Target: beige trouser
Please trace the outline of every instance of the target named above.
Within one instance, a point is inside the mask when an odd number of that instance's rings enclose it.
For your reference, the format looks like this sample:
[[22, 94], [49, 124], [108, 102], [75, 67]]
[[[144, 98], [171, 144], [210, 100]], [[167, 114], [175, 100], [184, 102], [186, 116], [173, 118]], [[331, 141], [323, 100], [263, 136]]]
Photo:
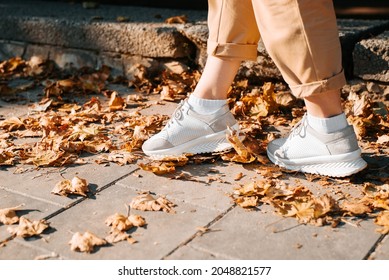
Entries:
[[294, 95], [298, 97], [305, 97], [327, 91], [339, 89], [346, 83], [341, 64], [341, 51], [333, 4], [331, 0], [208, 0], [209, 7], [208, 18], [209, 31], [208, 46], [208, 54], [225, 58], [243, 60], [255, 60], [257, 56], [257, 43], [261, 37], [268, 52], [281, 72], [285, 80], [289, 85]]

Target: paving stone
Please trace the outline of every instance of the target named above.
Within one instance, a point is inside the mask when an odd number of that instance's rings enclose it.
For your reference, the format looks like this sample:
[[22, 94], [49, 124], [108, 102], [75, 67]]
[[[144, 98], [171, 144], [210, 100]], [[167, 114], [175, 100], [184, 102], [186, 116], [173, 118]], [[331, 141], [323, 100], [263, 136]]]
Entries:
[[363, 40], [357, 43], [354, 49], [353, 55], [354, 57], [354, 74], [359, 77], [366, 80], [374, 80], [384, 82], [389, 82], [389, 31], [386, 31], [378, 36], [368, 39]]
[[[56, 205], [26, 196], [13, 193], [0, 189], [0, 209], [15, 207], [24, 204], [24, 205], [20, 207], [21, 211], [17, 211], [17, 216], [24, 216], [31, 220], [39, 220], [44, 218], [61, 208], [60, 206]], [[9, 225], [0, 224], [0, 241], [4, 240], [10, 237], [10, 235], [7, 230]], [[0, 256], [2, 250], [0, 247]]]
[[197, 249], [191, 247], [191, 246], [186, 245], [184, 246], [183, 246], [178, 249], [173, 253], [166, 258], [164, 259], [171, 260], [218, 260], [229, 259], [219, 255], [215, 255], [212, 253], [204, 251], [201, 251]]
[[235, 259], [363, 259], [378, 238], [373, 221], [362, 222], [359, 228], [347, 225], [334, 229], [330, 227], [319, 227], [299, 225], [294, 219], [288, 219], [282, 218], [271, 213], [271, 210], [265, 208], [265, 214], [261, 211], [256, 211], [248, 212], [237, 207], [228, 213], [210, 228], [214, 231], [194, 239], [189, 245], [200, 250], [206, 250], [215, 254], [223, 254]]
[[26, 44], [24, 43], [16, 42], [12, 42], [1, 40], [0, 41], [0, 61], [7, 60], [11, 58], [16, 56], [21, 58], [25, 50]]
[[26, 48], [26, 50], [23, 56], [24, 59], [28, 60], [32, 57], [35, 56], [37, 56], [43, 59], [49, 59], [50, 52], [54, 49], [53, 48], [52, 46], [45, 46], [32, 44], [28, 44]]
[[177, 175], [172, 174], [171, 176], [157, 176], [150, 172], [140, 170], [135, 173], [142, 177], [129, 176], [117, 182], [117, 184], [126, 188], [137, 191], [148, 191], [159, 194], [164, 195], [169, 199], [169, 198], [209, 209], [216, 210], [220, 213], [226, 211], [231, 205], [231, 200], [227, 195], [231, 188], [229, 184], [219, 183], [207, 184], [203, 177], [192, 177], [199, 182], [184, 180], [169, 179]]
[[69, 209], [57, 216], [49, 220], [56, 231], [44, 237], [49, 240], [46, 244], [40, 240], [24, 241], [56, 253], [66, 258], [73, 259], [160, 259], [167, 255], [183, 242], [185, 242], [197, 232], [197, 227], [206, 225], [218, 215], [217, 211], [208, 209], [187, 203], [177, 202], [176, 214], [161, 212], [145, 212], [134, 210], [131, 211], [132, 214], [139, 214], [145, 218], [147, 223], [147, 228], [139, 228], [131, 232], [132, 237], [139, 242], [135, 244], [130, 244], [125, 241], [109, 246], [99, 248], [95, 253], [89, 254], [72, 252], [68, 243], [72, 236], [72, 233], [90, 231], [102, 238], [108, 234], [109, 228], [103, 223], [109, 216], [118, 213], [126, 214], [125, 204], [128, 204], [137, 193], [130, 189], [115, 185], [104, 190], [96, 196], [96, 199], [89, 199]]
[[[27, 260], [42, 259], [40, 260], [47, 259], [62, 259], [59, 255], [53, 252], [47, 250], [38, 246], [32, 245], [30, 243], [14, 239], [6, 243], [5, 247], [0, 248], [0, 260]], [[42, 239], [40, 242], [44, 242]]]
[[[44, 168], [36, 169], [30, 166], [11, 167], [6, 169], [0, 166], [0, 175], [1, 177], [0, 188], [8, 191], [41, 200], [55, 205], [64, 207], [80, 199], [79, 197], [64, 197], [51, 194], [51, 191], [57, 183], [65, 178], [70, 180], [75, 176], [83, 178], [88, 181], [90, 189], [94, 191], [108, 184], [125, 175], [130, 173], [138, 167], [136, 165], [118, 166], [114, 163], [108, 166], [104, 166], [94, 163], [95, 156], [86, 158], [90, 162], [86, 165], [71, 166], [64, 168]], [[26, 172], [19, 174], [13, 174], [22, 167]]]
[[386, 235], [386, 236], [382, 241], [377, 247], [375, 251], [372, 255], [372, 258], [376, 260], [389, 260], [389, 235]]
[[52, 48], [50, 53], [49, 58], [55, 62], [59, 68], [64, 69], [79, 69], [85, 67], [96, 68], [97, 64], [97, 54], [91, 51], [84, 51], [79, 49], [61, 48]]

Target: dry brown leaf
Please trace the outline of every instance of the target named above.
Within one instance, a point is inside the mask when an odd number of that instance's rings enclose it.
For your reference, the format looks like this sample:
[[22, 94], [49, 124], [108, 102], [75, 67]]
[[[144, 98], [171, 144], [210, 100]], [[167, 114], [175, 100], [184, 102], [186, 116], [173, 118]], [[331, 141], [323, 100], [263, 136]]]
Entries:
[[344, 201], [340, 206], [341, 210], [347, 213], [349, 213], [353, 215], [362, 215], [367, 214], [372, 212], [372, 210], [370, 206], [365, 204], [367, 203], [363, 201], [349, 202], [351, 201]]
[[237, 181], [241, 180], [243, 177], [244, 176], [242, 172], [240, 172], [234, 176], [234, 180]]
[[113, 162], [117, 164], [122, 166], [123, 165], [134, 163], [136, 160], [140, 158], [139, 156], [132, 153], [120, 150], [116, 150], [118, 151], [113, 151], [107, 155], [100, 155], [98, 159], [95, 162], [99, 164], [103, 164], [111, 162]]
[[0, 129], [4, 129], [10, 132], [13, 131], [23, 129], [25, 129], [25, 125], [19, 118], [15, 117], [12, 117], [3, 121], [0, 121]]
[[256, 160], [256, 158], [247, 148], [242, 142], [240, 138], [240, 137], [236, 131], [230, 131], [230, 133], [226, 136], [228, 141], [229, 141], [236, 153], [237, 154], [231, 153], [226, 153], [222, 155], [222, 159], [225, 160], [242, 163], [248, 163], [252, 162]]
[[172, 24], [183, 24], [188, 22], [188, 19], [186, 15], [182, 15], [180, 16], [176, 16], [167, 18], [165, 21], [165, 23]]
[[44, 220], [36, 221], [31, 221], [23, 216], [19, 218], [19, 225], [15, 227], [8, 227], [7, 229], [9, 233], [16, 236], [26, 238], [28, 237], [40, 235], [43, 231], [49, 227], [49, 223], [48, 222]]
[[170, 87], [166, 85], [167, 86], [162, 86], [162, 89], [160, 93], [160, 99], [163, 100], [170, 101], [174, 101], [175, 96], [175, 92]]
[[153, 161], [155, 162], [151, 162], [144, 164], [145, 163], [140, 163], [138, 164], [142, 169], [146, 171], [150, 171], [157, 175], [161, 175], [175, 172], [175, 165], [171, 163], [167, 162], [163, 162]]
[[93, 251], [95, 246], [101, 246], [107, 244], [107, 241], [98, 237], [92, 233], [88, 231], [83, 234], [77, 232], [73, 235], [71, 240], [69, 242], [72, 251], [76, 251], [90, 253]]
[[244, 197], [239, 197], [235, 199], [235, 203], [241, 207], [244, 208], [250, 208], [257, 207], [259, 203], [259, 200], [257, 196], [246, 196], [248, 197], [242, 196]]
[[336, 202], [333, 197], [330, 196], [326, 194], [321, 197], [317, 198], [314, 199], [314, 218], [317, 219], [326, 215], [337, 209], [338, 206]]
[[15, 163], [15, 157], [13, 153], [8, 151], [6, 151], [2, 149], [0, 149], [0, 166], [5, 166], [14, 165]]
[[128, 218], [128, 217], [121, 214], [115, 213], [115, 214], [107, 218], [105, 222], [108, 226], [111, 226], [111, 231], [126, 231], [133, 227], [134, 225]]
[[300, 223], [308, 223], [313, 219], [315, 218], [314, 202], [315, 201], [311, 200], [310, 201], [304, 202], [293, 201], [290, 203], [291, 209], [287, 212], [286, 217], [296, 217]]
[[63, 196], [67, 196], [71, 194], [76, 195], [80, 195], [86, 197], [87, 195], [86, 193], [90, 191], [88, 186], [88, 182], [84, 179], [81, 178], [77, 176], [75, 176], [71, 181], [67, 179], [61, 181], [57, 183], [53, 190], [51, 191], [54, 195], [55, 194]]
[[133, 198], [133, 199], [129, 205], [132, 209], [135, 209], [143, 211], [163, 211], [169, 213], [176, 213], [173, 209], [176, 205], [164, 197], [158, 197], [156, 200], [152, 195], [148, 194], [143, 194]]
[[131, 237], [127, 232], [118, 230], [111, 230], [109, 235], [106, 237], [105, 238], [106, 241], [112, 244], [115, 243], [122, 241], [127, 240], [131, 243], [132, 238]]
[[128, 218], [128, 219], [134, 226], [138, 227], [142, 227], [146, 225], [146, 221], [145, 220], [142, 216], [138, 215], [130, 215]]
[[375, 218], [375, 223], [378, 225], [384, 227], [379, 229], [376, 231], [382, 234], [386, 234], [389, 233], [389, 211], [384, 211], [380, 213], [379, 213], [376, 219]]
[[16, 211], [20, 210], [21, 207], [25, 205], [23, 204], [22, 204], [15, 207], [0, 209], [0, 222], [5, 225], [9, 225], [17, 223], [19, 221], [19, 217], [16, 215]]
[[121, 97], [119, 95], [116, 91], [113, 91], [110, 98], [109, 103], [109, 107], [110, 111], [115, 111], [122, 110], [124, 109], [126, 104], [125, 100]]

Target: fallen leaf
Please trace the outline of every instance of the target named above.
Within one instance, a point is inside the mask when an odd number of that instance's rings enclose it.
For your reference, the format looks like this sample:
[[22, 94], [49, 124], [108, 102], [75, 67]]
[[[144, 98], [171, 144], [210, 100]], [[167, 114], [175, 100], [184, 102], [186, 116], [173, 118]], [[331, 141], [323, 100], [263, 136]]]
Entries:
[[175, 165], [171, 163], [162, 162], [154, 161], [155, 162], [151, 162], [144, 164], [145, 163], [140, 163], [138, 164], [142, 169], [146, 171], [150, 171], [157, 175], [161, 175], [175, 172]]
[[227, 153], [222, 155], [222, 159], [225, 160], [242, 163], [250, 163], [256, 160], [255, 156], [251, 153], [243, 143], [240, 138], [237, 131], [234, 131], [230, 130], [230, 133], [226, 136], [228, 141], [232, 146], [236, 153], [236, 154], [231, 153], [227, 154]]
[[243, 177], [244, 176], [242, 172], [239, 172], [239, 173], [235, 175], [234, 180], [237, 181], [241, 180]]
[[93, 251], [95, 246], [101, 246], [107, 244], [107, 241], [98, 237], [92, 233], [88, 231], [83, 234], [77, 232], [74, 234], [69, 242], [72, 251], [76, 251], [90, 253]]
[[349, 202], [351, 201], [344, 201], [340, 206], [340, 208], [344, 211], [353, 215], [361, 215], [371, 213], [372, 211], [371, 207], [368, 205], [363, 201]]
[[128, 219], [134, 226], [138, 227], [142, 227], [146, 225], [146, 221], [145, 220], [142, 216], [138, 215], [130, 215], [128, 218]]
[[28, 237], [40, 235], [43, 231], [49, 227], [49, 223], [48, 222], [44, 220], [36, 221], [31, 221], [23, 216], [19, 218], [19, 225], [15, 227], [8, 227], [7, 229], [10, 234], [20, 237], [26, 238]]
[[375, 220], [375, 223], [378, 225], [384, 227], [379, 229], [376, 231], [382, 234], [386, 234], [389, 233], [389, 211], [384, 211], [380, 213], [379, 213]]
[[64, 196], [68, 196], [69, 194], [80, 195], [86, 197], [87, 195], [86, 193], [90, 191], [88, 186], [88, 182], [84, 179], [80, 178], [76, 175], [71, 181], [67, 179], [61, 181], [57, 183], [53, 190], [51, 192], [58, 195]]
[[159, 196], [156, 200], [152, 195], [148, 194], [142, 194], [132, 199], [132, 200], [129, 205], [132, 209], [135, 209], [143, 211], [163, 211], [169, 213], [176, 213], [173, 209], [176, 205], [164, 197]]
[[126, 231], [133, 227], [134, 225], [127, 217], [121, 214], [116, 213], [116, 214], [113, 215], [107, 218], [105, 222], [108, 226], [111, 226], [111, 231]]
[[115, 111], [122, 110], [125, 108], [125, 104], [126, 104], [125, 100], [121, 97], [119, 95], [116, 91], [113, 91], [110, 98], [109, 103], [109, 107], [110, 111]]
[[[118, 230], [111, 230], [109, 235], [106, 237], [105, 238], [106, 241], [112, 244], [115, 243], [122, 241], [127, 240], [132, 240], [131, 236], [127, 232]], [[130, 241], [128, 242], [132, 243]]]
[[0, 222], [5, 225], [10, 225], [19, 222], [19, 218], [16, 214], [16, 210], [17, 211], [25, 204], [22, 204], [15, 207], [0, 209]]
[[180, 16], [176, 16], [167, 18], [165, 21], [165, 23], [172, 24], [183, 24], [188, 22], [188, 19], [186, 15], [182, 15]]

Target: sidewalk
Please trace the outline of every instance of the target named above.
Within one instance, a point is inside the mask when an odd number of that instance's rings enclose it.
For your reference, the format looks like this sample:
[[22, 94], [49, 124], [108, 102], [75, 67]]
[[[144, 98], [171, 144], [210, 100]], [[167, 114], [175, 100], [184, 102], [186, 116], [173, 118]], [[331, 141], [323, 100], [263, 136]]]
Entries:
[[[141, 169], [137, 163], [147, 160], [143, 156], [140, 161], [122, 166], [113, 163], [102, 165], [95, 163], [98, 155], [83, 156], [87, 164], [66, 166], [59, 168], [36, 168], [31, 165], [0, 166], [0, 209], [24, 204], [22, 213], [32, 220], [47, 219], [52, 229], [42, 234], [42, 238], [11, 238], [6, 225], [0, 224], [0, 259], [143, 259], [148, 260], [171, 259], [316, 259], [320, 260], [329, 259], [355, 260], [366, 259], [389, 259], [389, 236], [375, 232], [377, 228], [373, 218], [365, 219], [345, 217], [340, 226], [333, 228], [329, 225], [321, 227], [300, 224], [293, 218], [284, 218], [275, 214], [273, 208], [263, 204], [251, 211], [246, 210], [234, 204], [230, 196], [236, 186], [264, 178], [258, 170], [258, 163], [252, 164], [229, 163], [221, 160], [202, 164], [190, 163], [178, 169], [176, 173], [159, 176]], [[68, 243], [75, 232], [90, 231], [100, 237], [107, 237], [109, 229], [104, 222], [110, 216], [116, 213], [127, 214], [126, 205], [141, 192], [150, 192], [155, 196], [164, 196], [177, 205], [172, 213], [131, 210], [131, 214], [138, 214], [146, 219], [147, 225], [130, 231], [131, 236], [138, 242], [131, 244], [125, 241], [102, 247], [90, 254], [71, 251]], [[365, 181], [369, 181], [369, 174], [388, 165], [388, 149], [379, 154], [373, 150], [364, 150], [364, 158], [368, 161], [370, 169], [355, 180], [328, 180], [329, 185], [324, 185], [322, 180], [294, 173], [283, 173], [280, 181], [293, 186], [305, 186], [317, 195], [328, 193], [336, 194], [340, 191], [358, 197]], [[3, 56], [6, 44], [11, 47], [7, 50], [16, 51], [15, 45], [21, 46], [20, 53], [26, 58], [37, 50], [48, 50], [45, 58], [53, 58], [53, 47], [60, 47], [62, 51], [73, 48], [60, 41], [67, 33], [56, 33], [51, 42], [39, 42], [40, 36], [29, 33], [31, 37], [22, 42], [23, 36], [5, 29], [11, 27], [10, 10], [6, 11], [8, 16], [1, 15], [0, 11], [0, 38], [3, 42]], [[109, 10], [85, 10], [85, 14], [66, 13], [65, 8], [52, 10], [44, 7], [24, 11], [15, 6], [13, 12], [19, 27], [30, 20], [39, 23], [49, 20], [57, 28], [63, 26], [73, 27], [80, 24], [57, 18], [48, 19], [46, 13], [41, 19], [31, 18], [27, 20], [23, 13], [45, 13], [45, 8], [52, 13], [63, 13], [64, 18], [80, 17], [80, 19], [100, 16], [113, 19], [130, 11], [130, 6], [122, 14]], [[40, 100], [43, 86], [22, 92], [31, 102], [8, 102], [0, 100], [0, 117], [4, 119], [25, 116], [31, 111], [29, 105]], [[75, 176], [86, 178], [93, 193], [86, 197], [64, 197], [51, 194], [53, 187], [64, 178], [71, 179]], [[388, 22], [367, 21], [365, 27], [344, 24], [342, 38], [354, 46], [366, 32], [381, 30]], [[158, 114], [171, 115], [178, 104], [170, 102], [157, 103], [158, 95], [151, 95], [148, 102], [151, 106], [139, 111], [143, 115]], [[158, 28], [163, 39], [168, 28], [152, 15], [162, 12], [151, 9], [139, 21], [149, 19], [152, 23], [132, 24], [138, 28]], [[120, 53], [120, 60], [129, 53], [141, 61], [152, 59], [165, 62], [169, 60], [179, 60], [187, 54], [159, 56], [160, 49], [156, 49], [153, 58], [127, 50]], [[97, 53], [91, 45], [82, 50], [85, 54], [96, 53], [91, 66], [98, 66], [101, 53], [115, 55], [112, 51]], [[204, 15], [197, 11], [185, 11], [196, 19], [204, 30]], [[125, 95], [135, 94], [134, 90], [116, 84], [114, 89]], [[82, 37], [73, 37], [79, 30], [67, 34], [80, 43], [89, 43]], [[163, 11], [164, 17], [177, 15], [178, 11]], [[135, 112], [138, 108], [126, 108], [125, 113]], [[196, 41], [194, 52], [203, 44]], [[127, 25], [129, 35], [136, 30]], [[178, 176], [182, 172], [189, 176], [183, 179]], [[159, 43], [155, 42], [148, 42], [148, 47]], [[135, 14], [130, 14], [130, 19], [135, 21]], [[116, 41], [112, 45], [125, 46]], [[22, 141], [36, 141], [32, 137]], [[0, 0], [0, 8], [6, 2]], [[118, 25], [111, 24], [112, 31]], [[134, 33], [132, 39], [141, 33]], [[8, 20], [7, 27], [2, 24]], [[92, 25], [105, 26], [101, 23]], [[60, 45], [53, 46], [54, 41]], [[105, 37], [101, 34], [102, 43]]]

